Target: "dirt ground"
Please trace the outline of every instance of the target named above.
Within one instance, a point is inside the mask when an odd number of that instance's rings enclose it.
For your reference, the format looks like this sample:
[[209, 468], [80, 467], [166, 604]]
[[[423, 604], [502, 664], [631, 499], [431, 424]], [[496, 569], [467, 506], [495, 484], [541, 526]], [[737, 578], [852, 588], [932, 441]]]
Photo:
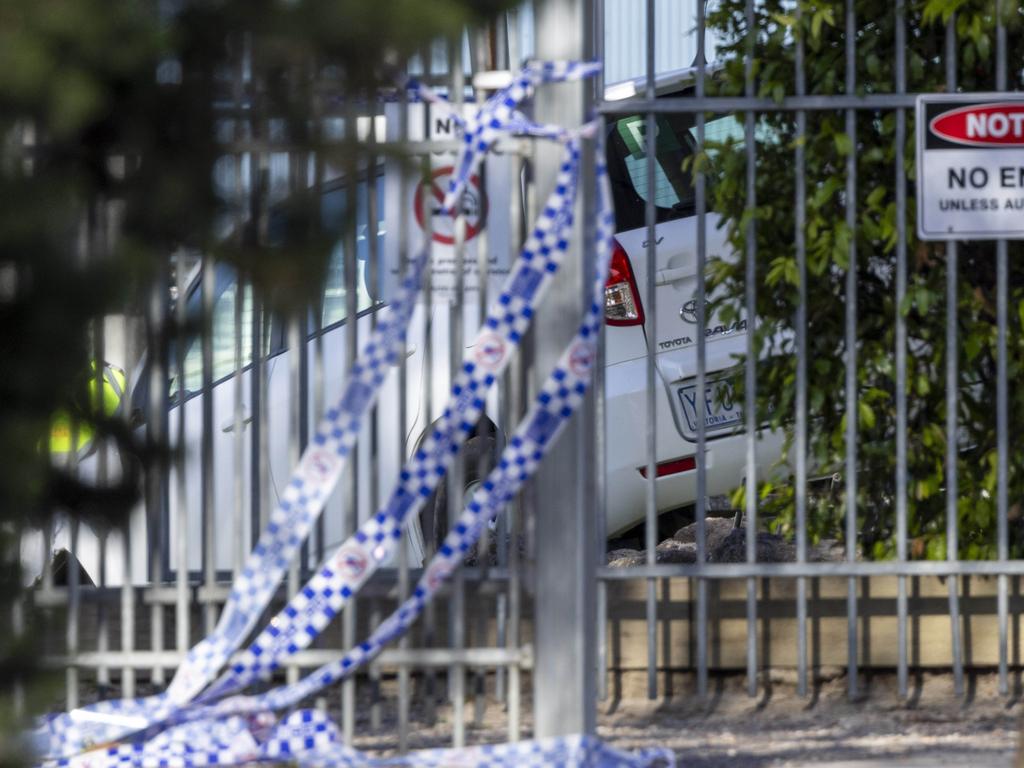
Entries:
[[[878, 766], [1009, 768], [1014, 765], [1020, 716], [1024, 712], [1018, 679], [1016, 696], [1000, 697], [995, 674], [968, 675], [966, 696], [955, 697], [951, 675], [935, 674], [912, 677], [909, 700], [899, 699], [894, 676], [884, 675], [862, 680], [865, 691], [857, 701], [849, 702], [845, 677], [838, 674], [830, 680], [820, 681], [808, 699], [797, 696], [793, 679], [784, 676], [771, 680], [756, 699], [748, 697], [743, 676], [714, 677], [707, 701], [680, 695], [668, 700], [625, 699], [600, 703], [598, 736], [619, 747], [668, 746], [676, 753], [679, 768], [792, 768], [823, 765], [833, 768], [874, 768]], [[477, 713], [472, 699], [466, 703], [467, 743], [501, 742], [508, 738], [505, 707], [489, 697]], [[416, 703], [412, 713], [411, 748], [449, 745], [452, 719], [448, 705], [432, 711]], [[385, 703], [384, 728], [374, 734], [369, 727], [368, 707], [358, 707], [356, 747], [380, 753], [394, 752], [394, 732], [387, 729], [394, 711]], [[524, 736], [530, 725], [530, 700], [527, 692], [523, 701]], [[422, 689], [413, 698], [422, 703]]]
[[[1024, 681], [1019, 674], [1011, 677], [1011, 695], [1000, 696], [995, 673], [967, 674], [964, 697], [956, 697], [951, 674], [912, 674], [908, 700], [899, 698], [895, 675], [883, 674], [861, 679], [861, 695], [852, 703], [847, 696], [847, 680], [842, 670], [833, 670], [817, 681], [809, 698], [798, 697], [792, 672], [775, 673], [761, 684], [757, 698], [748, 697], [744, 675], [712, 676], [708, 698], [703, 702], [689, 692], [696, 690], [692, 678], [673, 678], [675, 696], [655, 701], [643, 699], [643, 674], [639, 671], [628, 684], [620, 687], [629, 697], [599, 702], [598, 736], [624, 749], [664, 745], [674, 750], [679, 768], [879, 768], [884, 765], [917, 768], [1015, 768], [1018, 730], [1024, 710]], [[354, 747], [380, 756], [396, 753], [397, 685], [394, 677], [384, 677], [377, 697], [365, 677], [358, 682]], [[409, 748], [451, 746], [453, 709], [445, 700], [445, 676], [439, 672], [431, 686], [422, 678], [413, 679]], [[504, 703], [495, 699], [493, 675], [483, 682], [469, 673], [466, 682], [466, 740], [468, 744], [500, 743], [508, 740], [508, 713]], [[522, 738], [530, 737], [532, 700], [527, 675], [522, 696]], [[310, 704], [325, 707], [340, 725], [340, 691]], [[481, 682], [487, 690], [487, 696], [473, 696]], [[96, 691], [88, 688], [87, 699], [95, 698]]]

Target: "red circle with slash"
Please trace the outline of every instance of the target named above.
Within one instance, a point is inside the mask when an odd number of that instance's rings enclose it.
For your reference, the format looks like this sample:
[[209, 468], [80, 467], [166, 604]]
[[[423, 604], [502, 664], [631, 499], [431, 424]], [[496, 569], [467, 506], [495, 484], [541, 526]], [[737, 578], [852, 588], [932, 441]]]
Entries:
[[[414, 199], [414, 213], [418, 225], [425, 229], [425, 208], [429, 206], [429, 210], [432, 217], [432, 240], [440, 244], [451, 245], [455, 243], [454, 230], [454, 217], [440, 212], [454, 170], [454, 166], [444, 166], [433, 171], [428, 182], [421, 182], [417, 187]], [[466, 224], [465, 240], [469, 241], [480, 233], [485, 226], [488, 209], [487, 198], [478, 175], [472, 175], [466, 185], [461, 197], [461, 213], [465, 216]]]

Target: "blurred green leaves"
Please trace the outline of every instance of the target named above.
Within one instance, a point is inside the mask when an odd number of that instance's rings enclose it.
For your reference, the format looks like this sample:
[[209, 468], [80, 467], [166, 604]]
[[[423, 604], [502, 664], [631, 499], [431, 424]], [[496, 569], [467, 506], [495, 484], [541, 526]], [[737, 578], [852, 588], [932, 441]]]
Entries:
[[[145, 465], [153, 456], [123, 424], [102, 421], [90, 413], [83, 375], [95, 353], [95, 331], [111, 312], [140, 318], [152, 293], [168, 290], [170, 254], [182, 248], [229, 260], [276, 312], [300, 312], [321, 292], [327, 261], [340, 233], [324, 228], [318, 196], [302, 181], [272, 211], [278, 222], [272, 237], [260, 220], [270, 212], [265, 174], [256, 166], [250, 197], [242, 205], [219, 196], [213, 182], [216, 163], [248, 153], [287, 152], [299, 168], [317, 160], [356, 174], [369, 163], [367, 149], [354, 140], [328, 145], [317, 118], [352, 115], [384, 88], [393, 88], [403, 61], [444, 38], [460, 47], [464, 26], [483, 24], [512, 0], [376, 0], [372, 3], [322, 0], [9, 0], [0, 4], [0, 546], [0, 616], [9, 617], [18, 586], [17, 541], [19, 533], [59, 510], [114, 526], [138, 497], [138, 477], [129, 471], [115, 487], [96, 488], [54, 468], [44, 451], [52, 413], [70, 411], [119, 443], [126, 468]], [[30, 682], [33, 670], [12, 632], [0, 637], [0, 720], [12, 726], [10, 691], [15, 681]], [[153, 329], [158, 347], [175, 329], [167, 324]], [[7, 742], [0, 741], [0, 761], [10, 759]], [[225, 238], [223, 221], [235, 221]]]

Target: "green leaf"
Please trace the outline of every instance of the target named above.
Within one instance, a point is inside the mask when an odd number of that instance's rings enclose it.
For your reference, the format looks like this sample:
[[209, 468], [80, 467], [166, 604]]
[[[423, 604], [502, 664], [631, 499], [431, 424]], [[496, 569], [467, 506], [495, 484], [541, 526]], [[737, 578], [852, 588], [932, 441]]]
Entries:
[[849, 136], [844, 133], [836, 133], [833, 138], [834, 140], [837, 152], [842, 156], [846, 156], [852, 153], [853, 149], [853, 145]]

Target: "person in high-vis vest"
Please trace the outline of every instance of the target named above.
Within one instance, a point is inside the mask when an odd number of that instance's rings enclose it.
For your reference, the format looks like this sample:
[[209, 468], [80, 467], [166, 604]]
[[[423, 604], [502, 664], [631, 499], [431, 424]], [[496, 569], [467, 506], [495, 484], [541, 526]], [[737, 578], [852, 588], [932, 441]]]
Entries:
[[[74, 443], [74, 452], [79, 459], [88, 455], [93, 447], [93, 431], [92, 426], [82, 420], [75, 420], [65, 411], [59, 411], [52, 419], [49, 441], [49, 452], [56, 461], [66, 461]], [[125, 372], [120, 368], [105, 362], [103, 366], [101, 399], [103, 416], [109, 418], [119, 413], [124, 401], [126, 386]], [[96, 362], [91, 364], [91, 372], [86, 389], [91, 410], [95, 407], [97, 400], [97, 387]]]

